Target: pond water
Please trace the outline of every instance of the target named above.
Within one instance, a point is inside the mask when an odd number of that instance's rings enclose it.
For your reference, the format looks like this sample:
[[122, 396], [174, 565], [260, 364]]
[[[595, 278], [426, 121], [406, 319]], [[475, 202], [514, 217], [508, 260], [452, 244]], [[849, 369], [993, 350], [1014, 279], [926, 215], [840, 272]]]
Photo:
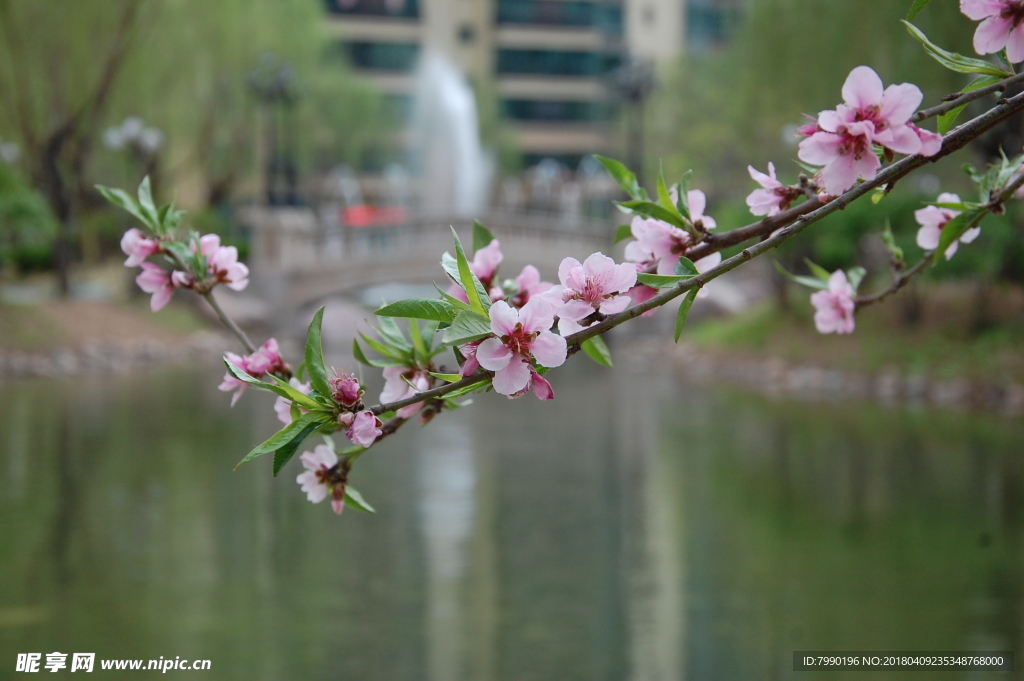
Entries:
[[[250, 392], [231, 410], [214, 367], [170, 368], [129, 376], [0, 382], [0, 677], [11, 678], [17, 652], [95, 652], [98, 659], [178, 657], [211, 660], [211, 672], [168, 671], [171, 676], [216, 679], [503, 680], [836, 679], [843, 673], [792, 672], [793, 650], [1024, 650], [1024, 421], [856, 404], [778, 402], [675, 382], [656, 359], [629, 359], [622, 351], [613, 373], [581, 359], [555, 374], [556, 403], [482, 396], [471, 407], [440, 417], [429, 428], [408, 427], [357, 462], [352, 481], [379, 513], [333, 515], [327, 505], [309, 505], [295, 483], [298, 460], [272, 479], [269, 457], [232, 472], [243, 453], [275, 429], [270, 398]], [[98, 676], [134, 677], [97, 669]], [[928, 676], [963, 679], [963, 672]]]

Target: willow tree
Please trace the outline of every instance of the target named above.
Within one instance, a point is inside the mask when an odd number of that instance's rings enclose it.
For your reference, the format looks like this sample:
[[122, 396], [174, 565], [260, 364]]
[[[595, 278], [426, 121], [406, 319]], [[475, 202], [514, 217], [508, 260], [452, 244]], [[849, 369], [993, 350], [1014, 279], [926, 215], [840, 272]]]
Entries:
[[[54, 251], [62, 290], [67, 292], [72, 240], [78, 215], [99, 201], [93, 187], [97, 179], [106, 179], [116, 165], [100, 144], [103, 129], [132, 114], [163, 131], [167, 143], [161, 153], [165, 179], [176, 197], [194, 205], [226, 200], [257, 170], [258, 107], [248, 90], [247, 76], [264, 54], [272, 54], [292, 68], [304, 96], [295, 121], [303, 159], [326, 139], [335, 154], [352, 156], [376, 138], [360, 129], [378, 129], [378, 116], [345, 116], [346, 111], [372, 112], [378, 101], [372, 90], [354, 81], [341, 62], [326, 57], [330, 52], [320, 4], [306, 0], [148, 0], [86, 0], [70, 3], [53, 0], [0, 0], [0, 136], [22, 143], [24, 169], [36, 188], [44, 195], [60, 225]], [[329, 129], [340, 120], [346, 125], [345, 138]]]

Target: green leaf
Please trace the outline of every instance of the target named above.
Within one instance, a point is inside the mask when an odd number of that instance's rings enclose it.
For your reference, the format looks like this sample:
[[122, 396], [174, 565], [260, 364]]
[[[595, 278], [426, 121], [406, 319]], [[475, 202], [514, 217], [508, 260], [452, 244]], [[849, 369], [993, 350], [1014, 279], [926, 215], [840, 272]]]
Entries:
[[693, 275], [663, 275], [644, 273], [637, 273], [637, 281], [652, 288], [669, 288], [673, 287], [682, 281], [692, 278]]
[[456, 259], [458, 267], [459, 279], [458, 279], [466, 292], [471, 309], [481, 315], [486, 317], [486, 309], [482, 301], [482, 297], [477, 287], [480, 284], [469, 268], [469, 264], [460, 240], [456, 231], [452, 228], [452, 233], [455, 241], [456, 253]]
[[447, 374], [443, 373], [427, 372], [432, 376], [439, 379], [443, 380], [448, 383], [453, 383], [462, 380], [463, 376], [460, 374]]
[[322, 323], [325, 307], [321, 306], [315, 314], [309, 326], [307, 335], [304, 359], [312, 386], [320, 395], [327, 397], [331, 395], [322, 349]]
[[[446, 302], [458, 310], [471, 310], [470, 306], [462, 301], [453, 297], [443, 290], [435, 283], [435, 288], [440, 294], [445, 302]], [[446, 252], [444, 255], [450, 257]]]
[[[486, 390], [491, 384], [491, 378], [478, 383], [463, 387], [441, 396], [441, 399], [450, 400], [469, 394]], [[541, 373], [540, 368], [537, 373]]]
[[331, 415], [320, 412], [311, 412], [302, 415], [291, 423], [280, 430], [264, 442], [253, 449], [236, 465], [235, 470], [249, 461], [261, 455], [278, 449], [289, 443], [302, 432], [313, 422], [318, 426], [332, 419]]
[[671, 212], [660, 205], [649, 201], [639, 200], [631, 200], [633, 201], [620, 202], [619, 205], [630, 210], [634, 213], [646, 218], [652, 218], [666, 222], [682, 229], [688, 228], [688, 226], [683, 220], [681, 216], [675, 212]]
[[618, 243], [624, 240], [632, 237], [631, 225], [619, 225], [616, 229], [613, 243]]
[[699, 290], [697, 287], [687, 293], [680, 305], [677, 316], [674, 334], [674, 342], [678, 343], [683, 328], [687, 319], [690, 310]]
[[[966, 108], [967, 104], [965, 104], [937, 117], [937, 129], [940, 134], [946, 134], [952, 127], [954, 123], [962, 111]], [[974, 80], [966, 87], [960, 93], [966, 93], [997, 83], [1002, 79], [998, 76], [993, 75], [989, 76], [982, 76]]]
[[319, 403], [309, 396], [301, 392], [283, 380], [273, 374], [267, 374], [273, 381], [285, 394], [282, 396], [299, 406], [305, 409], [325, 409], [325, 405]]
[[885, 228], [881, 234], [881, 238], [885, 246], [895, 261], [902, 263], [904, 259], [904, 252], [896, 243], [891, 227], [889, 219], [886, 219]]
[[[269, 383], [258, 380], [242, 370], [224, 357], [224, 362], [230, 374], [247, 384], [257, 388], [269, 391], [286, 399], [292, 400], [291, 394], [298, 392], [289, 385], [287, 389], [274, 383]], [[306, 395], [301, 396], [306, 403], [303, 408], [323, 410], [324, 406], [314, 401]]]
[[380, 316], [378, 320], [379, 328], [377, 330], [380, 336], [392, 346], [402, 351], [410, 352], [412, 347], [393, 318], [386, 316]]
[[483, 338], [492, 333], [489, 319], [473, 311], [461, 311], [451, 325], [443, 333], [442, 342], [447, 345], [459, 345]]
[[613, 365], [610, 351], [603, 339], [599, 336], [595, 336], [588, 339], [581, 344], [581, 348], [592, 360], [601, 365], [612, 368]]
[[488, 228], [478, 221], [474, 219], [473, 226], [473, 246], [474, 252], [486, 247], [492, 242], [495, 238]]
[[809, 259], [807, 258], [803, 258], [806, 264], [814, 276], [827, 283], [829, 281], [831, 274], [826, 270]]
[[418, 323], [416, 319], [409, 319], [409, 332], [413, 347], [415, 352], [418, 353], [423, 360], [425, 362], [429, 356], [429, 350], [423, 340]]
[[677, 198], [677, 208], [682, 215], [688, 220], [692, 219], [689, 209], [689, 201], [688, 196], [690, 183], [692, 176], [692, 170], [688, 170], [680, 181], [677, 186], [678, 197]]
[[291, 441], [277, 449], [274, 454], [273, 469], [273, 475], [276, 477], [281, 470], [293, 456], [301, 444], [316, 430], [323, 424], [319, 422], [312, 422], [300, 431]]
[[392, 366], [405, 366], [404, 362], [389, 359], [385, 360], [368, 359], [365, 355], [357, 339], [353, 339], [353, 356], [356, 361], [368, 366], [372, 366], [378, 368], [382, 368]]
[[443, 322], [451, 322], [458, 313], [457, 307], [444, 300], [425, 298], [410, 298], [386, 305], [375, 311], [376, 315], [391, 317], [429, 320]]
[[647, 199], [647, 195], [645, 190], [639, 186], [635, 173], [631, 171], [622, 163], [613, 159], [598, 155], [594, 155], [595, 159], [601, 163], [624, 192], [633, 199], [642, 200]]
[[681, 256], [675, 267], [675, 274], [681, 276], [697, 276], [699, 272], [693, 262], [684, 256]]
[[349, 485], [346, 485], [345, 490], [345, 499], [346, 505], [350, 505], [358, 510], [368, 513], [374, 514], [376, 513], [375, 509], [366, 502], [358, 491]]
[[824, 290], [828, 288], [828, 283], [817, 278], [794, 275], [789, 272], [778, 263], [778, 261], [773, 261], [775, 268], [784, 276], [788, 279], [794, 282], [811, 288]]
[[934, 253], [934, 259], [937, 263], [942, 260], [947, 249], [969, 229], [975, 226], [988, 212], [983, 207], [964, 212], [955, 217], [943, 226], [939, 243]]
[[911, 22], [921, 10], [931, 2], [931, 0], [915, 0], [908, 13], [906, 20]]
[[676, 205], [672, 201], [667, 187], [665, 183], [663, 173], [660, 168], [657, 180], [657, 191], [658, 203], [669, 212], [675, 214], [679, 213], [679, 210]]
[[132, 197], [126, 192], [120, 189], [107, 187], [100, 185], [94, 185], [98, 192], [109, 202], [125, 210], [141, 222], [155, 232], [157, 228], [139, 208]]
[[998, 67], [987, 61], [968, 57], [940, 48], [929, 40], [917, 27], [905, 20], [901, 20], [915, 39], [922, 43], [927, 54], [948, 69], [960, 73], [972, 73], [997, 76], [1004, 78], [1014, 75]]
[[399, 366], [405, 366], [408, 362], [408, 354], [389, 346], [363, 334], [360, 332], [360, 336], [364, 342], [377, 352], [384, 356], [394, 360], [394, 365]]
[[141, 183], [138, 189], [138, 204], [141, 212], [149, 218], [149, 224], [159, 230], [162, 226], [158, 211], [153, 201], [149, 176], [147, 175]]
[[866, 274], [865, 268], [859, 266], [855, 266], [846, 271], [846, 275], [847, 279], [855, 293]]

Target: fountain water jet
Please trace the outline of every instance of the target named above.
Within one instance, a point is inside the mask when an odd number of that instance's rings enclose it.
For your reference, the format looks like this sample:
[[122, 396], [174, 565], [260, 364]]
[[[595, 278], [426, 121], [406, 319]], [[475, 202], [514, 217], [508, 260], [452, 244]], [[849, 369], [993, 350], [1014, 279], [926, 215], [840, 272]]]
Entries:
[[435, 51], [428, 50], [423, 53], [417, 69], [412, 124], [416, 164], [421, 180], [421, 205], [425, 215], [468, 217], [478, 215], [487, 207], [494, 159], [481, 148], [477, 110], [474, 94], [464, 76], [450, 60]]

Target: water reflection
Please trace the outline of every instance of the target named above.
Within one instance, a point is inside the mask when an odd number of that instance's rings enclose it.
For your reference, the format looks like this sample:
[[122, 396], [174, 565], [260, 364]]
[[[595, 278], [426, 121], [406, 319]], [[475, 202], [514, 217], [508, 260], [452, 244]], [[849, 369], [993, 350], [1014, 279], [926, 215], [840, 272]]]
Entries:
[[0, 383], [0, 665], [12, 664], [17, 652], [96, 652], [100, 658], [209, 657], [217, 679], [633, 680], [789, 678], [793, 649], [1022, 649], [1024, 424], [980, 415], [885, 410], [871, 405], [779, 403], [674, 383], [653, 357], [648, 365], [621, 354], [620, 366], [612, 374], [575, 361], [556, 377], [557, 409], [528, 398], [508, 404], [491, 394], [421, 430], [412, 426], [360, 461], [353, 482], [380, 512], [374, 517], [348, 510], [340, 522], [323, 506], [308, 505], [296, 487], [294, 462], [277, 480], [269, 476], [269, 460], [231, 472], [243, 449], [268, 435], [274, 427], [269, 399], [250, 394], [232, 411], [207, 370], [170, 369], [143, 375]]

